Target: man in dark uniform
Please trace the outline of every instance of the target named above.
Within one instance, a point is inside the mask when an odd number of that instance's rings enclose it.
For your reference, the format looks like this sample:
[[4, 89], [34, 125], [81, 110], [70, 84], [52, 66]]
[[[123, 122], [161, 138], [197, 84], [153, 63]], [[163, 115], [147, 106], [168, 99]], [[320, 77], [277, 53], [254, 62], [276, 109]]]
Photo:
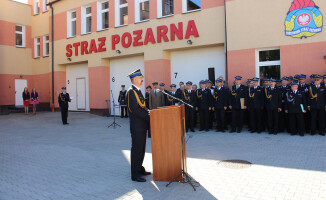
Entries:
[[211, 91], [206, 88], [206, 82], [202, 80], [201, 82], [200, 80], [200, 89], [196, 90], [197, 102], [196, 110], [199, 110], [200, 118], [200, 131], [207, 130], [205, 131], [209, 131], [209, 110], [211, 110]]
[[[176, 104], [177, 103], [179, 102], [171, 97], [167, 96], [167, 104], [165, 105], [170, 106], [172, 106]], [[175, 84], [171, 84], [170, 89], [171, 87], [171, 91], [169, 92], [168, 92], [171, 96], [176, 97], [176, 86]]]
[[179, 83], [179, 87], [176, 91], [176, 94], [177, 98], [181, 98], [182, 96], [181, 97], [182, 92], [182, 88], [184, 88], [184, 82], [180, 81]]
[[186, 123], [185, 121], [186, 127], [186, 131], [187, 133], [190, 128], [191, 132], [195, 132], [194, 127], [194, 125], [195, 109], [197, 102], [196, 104], [197, 99], [196, 92], [192, 90], [192, 82], [188, 81], [186, 84], [186, 91], [185, 89], [182, 95], [182, 100], [186, 103], [192, 105], [194, 108], [191, 108], [185, 105], [185, 115]]
[[145, 104], [145, 100], [140, 89], [143, 82], [143, 76], [140, 70], [136, 70], [136, 71], [130, 74], [129, 76], [131, 80], [132, 84], [131, 88], [128, 92], [127, 97], [127, 101], [130, 123], [130, 128], [132, 140], [131, 157], [131, 180], [139, 182], [144, 182], [147, 180], [141, 177], [143, 175], [150, 175], [150, 172], [146, 172], [144, 167], [142, 165], [144, 158], [145, 154], [146, 140], [146, 133], [148, 128], [148, 124], [150, 119], [148, 110]]
[[69, 105], [68, 104], [71, 100], [69, 95], [70, 94], [66, 92], [66, 87], [62, 87], [62, 93], [59, 94], [58, 98], [58, 102], [61, 110], [61, 114], [63, 125], [65, 125], [70, 124], [67, 122], [68, 114], [68, 109]]
[[[215, 116], [215, 112], [212, 110], [214, 109], [210, 110], [209, 111], [209, 129], [212, 129], [213, 128], [213, 124]], [[207, 89], [210, 90], [211, 94], [211, 98], [214, 92], [214, 88], [213, 84], [211, 80], [206, 80], [207, 84]], [[212, 102], [212, 99], [211, 100]]]
[[308, 98], [308, 108], [311, 112], [311, 135], [315, 135], [316, 133], [316, 128], [317, 120], [318, 118], [319, 130], [319, 134], [325, 136], [325, 110], [326, 102], [325, 104], [326, 98], [326, 89], [325, 87], [321, 85], [321, 76], [317, 75], [314, 76], [315, 82], [315, 83], [310, 85], [309, 87]]
[[[302, 74], [301, 75], [297, 75], [299, 80], [299, 84], [298, 89], [299, 91], [304, 93], [306, 98], [307, 100], [309, 95], [308, 93], [309, 87], [309, 86], [310, 85], [306, 84], [306, 75]], [[306, 133], [310, 133], [310, 121], [311, 117], [310, 115], [310, 111], [306, 110], [308, 111], [304, 114], [305, 126]]]
[[267, 112], [268, 128], [269, 134], [272, 134], [277, 135], [279, 128], [278, 129], [279, 119], [279, 112], [282, 111], [282, 95], [280, 90], [276, 85], [276, 80], [274, 79], [270, 79], [270, 87], [266, 88], [264, 92], [265, 96], [265, 105]]
[[[232, 121], [231, 126], [230, 133], [237, 131], [239, 134], [242, 130], [243, 126], [243, 110], [248, 108], [247, 107], [247, 95], [245, 86], [241, 84], [242, 77], [240, 76], [236, 76], [235, 79], [235, 85], [232, 86], [230, 90], [231, 90], [231, 95], [229, 99], [229, 107], [231, 111], [232, 109]], [[241, 101], [243, 101], [243, 108], [241, 105]]]
[[262, 131], [262, 118], [264, 103], [264, 89], [259, 86], [258, 85], [259, 78], [254, 78], [253, 80], [252, 78], [253, 87], [249, 88], [248, 93], [248, 104], [247, 102], [249, 113], [250, 113], [251, 133], [252, 133], [256, 132], [260, 134]]
[[[244, 113], [244, 124], [248, 126], [248, 130], [249, 132], [253, 129], [251, 129], [250, 117], [250, 113], [248, 109], [247, 109], [243, 111]], [[248, 79], [247, 81], [247, 85], [245, 85], [246, 92], [248, 95], [249, 89], [250, 88], [254, 87], [253, 86], [252, 79]]]
[[220, 79], [216, 79], [216, 86], [213, 92], [212, 99], [212, 105], [213, 111], [215, 111], [216, 120], [217, 124], [216, 128], [216, 132], [225, 132], [225, 110], [226, 110], [228, 106], [228, 102], [229, 90], [224, 87], [223, 86], [223, 81]]
[[299, 91], [298, 88], [298, 84], [299, 83], [294, 80], [291, 84], [291, 91], [286, 92], [286, 97], [285, 112], [290, 114], [289, 115], [289, 119], [290, 129], [291, 135], [296, 135], [298, 131], [300, 135], [300, 136], [304, 136], [305, 129], [304, 126], [305, 126], [304, 121], [304, 115], [302, 114], [306, 113], [307, 108], [306, 106], [306, 102], [305, 93]]
[[120, 105], [121, 109], [121, 118], [128, 117], [127, 111], [126, 100], [126, 95], [127, 91], [125, 89], [125, 85], [121, 85], [122, 90], [120, 91], [118, 101]]
[[282, 103], [282, 109], [280, 113], [279, 114], [279, 132], [284, 132], [285, 129], [288, 133], [289, 132], [288, 117], [288, 113], [285, 113], [286, 94], [289, 90], [290, 92], [290, 86], [288, 86], [288, 77], [286, 76], [285, 75], [282, 79], [282, 86], [279, 87], [281, 93]]

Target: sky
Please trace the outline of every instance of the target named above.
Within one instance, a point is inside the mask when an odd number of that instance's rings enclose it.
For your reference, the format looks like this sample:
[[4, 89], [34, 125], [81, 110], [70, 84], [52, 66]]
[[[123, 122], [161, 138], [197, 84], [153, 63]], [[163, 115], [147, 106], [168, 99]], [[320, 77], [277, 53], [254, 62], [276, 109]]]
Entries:
[[29, 0], [13, 0], [15, 1], [27, 4], [27, 1]]

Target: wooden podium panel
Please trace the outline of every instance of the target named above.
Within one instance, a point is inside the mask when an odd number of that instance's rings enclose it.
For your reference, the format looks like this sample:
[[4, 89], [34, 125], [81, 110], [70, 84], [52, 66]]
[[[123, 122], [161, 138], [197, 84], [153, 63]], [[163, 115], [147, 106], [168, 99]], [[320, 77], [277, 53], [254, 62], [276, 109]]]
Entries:
[[[184, 127], [185, 120], [184, 113], [184, 105], [180, 106], [172, 106], [159, 108], [155, 110], [150, 111], [151, 142], [152, 146], [153, 176], [153, 181], [170, 181], [180, 174], [182, 170], [182, 134]], [[176, 180], [178, 181], [182, 181], [182, 176]]]

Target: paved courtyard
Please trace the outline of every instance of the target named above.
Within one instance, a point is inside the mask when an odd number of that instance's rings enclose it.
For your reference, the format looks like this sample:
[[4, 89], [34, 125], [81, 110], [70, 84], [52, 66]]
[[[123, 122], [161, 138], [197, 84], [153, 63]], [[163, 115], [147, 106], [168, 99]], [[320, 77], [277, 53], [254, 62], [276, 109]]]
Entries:
[[[123, 127], [114, 129], [106, 126], [112, 122], [112, 118], [102, 117], [86, 113], [69, 113], [69, 126], [63, 126], [60, 121], [60, 113], [43, 112], [36, 115], [12, 114], [8, 116], [0, 116], [0, 200], [99, 200], [122, 199], [189, 199], [208, 200], [212, 199], [227, 200], [257, 199], [294, 200], [315, 200], [326, 199], [326, 137], [308, 135], [304, 137], [290, 136], [284, 133], [276, 136], [264, 133], [260, 135], [246, 132], [239, 134], [235, 133], [197, 132], [188, 134], [187, 151], [188, 172], [200, 185], [195, 192], [188, 184], [172, 183], [169, 187], [165, 187], [166, 182], [152, 182], [152, 176], [145, 177], [149, 180], [145, 183], [132, 182], [130, 178], [130, 153], [131, 139], [129, 131], [129, 120], [117, 118], [117, 122]], [[151, 146], [151, 141], [147, 139], [147, 146], [144, 166], [148, 171], [152, 171]], [[220, 161], [235, 159], [249, 161], [253, 165], [239, 165]]]

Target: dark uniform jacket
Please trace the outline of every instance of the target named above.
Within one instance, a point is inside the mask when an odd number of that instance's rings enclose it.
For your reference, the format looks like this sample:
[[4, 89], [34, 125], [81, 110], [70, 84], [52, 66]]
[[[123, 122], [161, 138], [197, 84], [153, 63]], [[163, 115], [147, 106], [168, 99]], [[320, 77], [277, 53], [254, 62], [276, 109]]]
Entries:
[[241, 86], [237, 89], [236, 90], [236, 85], [233, 85], [230, 90], [231, 92], [231, 94], [229, 100], [229, 105], [232, 106], [232, 109], [241, 109], [241, 104], [240, 99], [243, 98], [244, 98], [244, 105], [247, 106], [247, 94], [246, 92], [247, 90], [244, 85], [239, 85]]
[[291, 91], [290, 86], [283, 86], [283, 85], [279, 87], [281, 93], [282, 105], [283, 106], [282, 109], [284, 109], [284, 107], [286, 100], [286, 93], [290, 91]]
[[256, 89], [254, 87], [250, 87], [248, 90], [248, 99], [247, 103], [248, 109], [263, 109], [264, 105], [264, 88], [257, 86]]
[[124, 91], [121, 90], [119, 94], [118, 103], [119, 101], [120, 105], [126, 105], [126, 97], [127, 91], [126, 90]]
[[148, 129], [149, 115], [148, 111], [145, 105], [145, 100], [140, 90], [139, 90], [134, 86], [132, 84], [132, 88], [128, 91], [127, 98], [127, 102], [129, 115], [130, 121], [130, 126], [131, 132], [138, 131], [143, 131]]
[[304, 85], [299, 84], [298, 86], [298, 90], [301, 92], [303, 92], [307, 93], [309, 88], [309, 85], [307, 84], [302, 84]]
[[273, 89], [270, 87], [267, 88], [266, 87], [264, 92], [265, 96], [265, 108], [268, 110], [274, 110], [280, 108], [282, 108], [282, 96], [281, 89], [277, 87], [274, 87]]
[[[195, 107], [197, 104], [197, 99], [196, 92], [192, 90], [191, 90], [189, 94], [188, 90], [184, 90], [183, 94], [182, 95], [182, 100], [187, 103]], [[190, 107], [186, 106], [184, 107], [187, 109]]]
[[288, 110], [289, 113], [303, 113], [301, 106], [302, 105], [304, 110], [307, 110], [307, 106], [306, 102], [305, 93], [298, 90], [297, 89], [296, 95], [293, 91], [289, 91], [286, 93], [286, 97], [285, 110]]
[[146, 92], [145, 95], [145, 100], [146, 108], [149, 109], [149, 98], [150, 92]]
[[[179, 102], [171, 97], [167, 96], [167, 104], [165, 105], [169, 106], [174, 105]], [[173, 96], [177, 98], [176, 96], [177, 94], [175, 91], [174, 94], [171, 90], [171, 92], [167, 92], [172, 96]]]
[[315, 84], [311, 84], [309, 87], [308, 96], [308, 101], [307, 99], [308, 105], [312, 109], [325, 109], [325, 104], [326, 96], [325, 98], [326, 93], [326, 89], [324, 86], [320, 85], [318, 89]]
[[64, 95], [64, 93], [60, 93], [58, 97], [58, 102], [60, 107], [69, 107], [68, 102], [72, 101], [70, 99], [69, 93], [65, 93]]
[[199, 89], [196, 91], [197, 103], [197, 107], [200, 109], [209, 109], [207, 108], [211, 107], [212, 99], [211, 91], [208, 89]]
[[224, 107], [227, 107], [229, 103], [228, 104], [228, 99], [229, 93], [228, 89], [222, 86], [219, 90], [217, 87], [214, 90], [212, 98], [212, 106], [216, 109], [224, 109]]

